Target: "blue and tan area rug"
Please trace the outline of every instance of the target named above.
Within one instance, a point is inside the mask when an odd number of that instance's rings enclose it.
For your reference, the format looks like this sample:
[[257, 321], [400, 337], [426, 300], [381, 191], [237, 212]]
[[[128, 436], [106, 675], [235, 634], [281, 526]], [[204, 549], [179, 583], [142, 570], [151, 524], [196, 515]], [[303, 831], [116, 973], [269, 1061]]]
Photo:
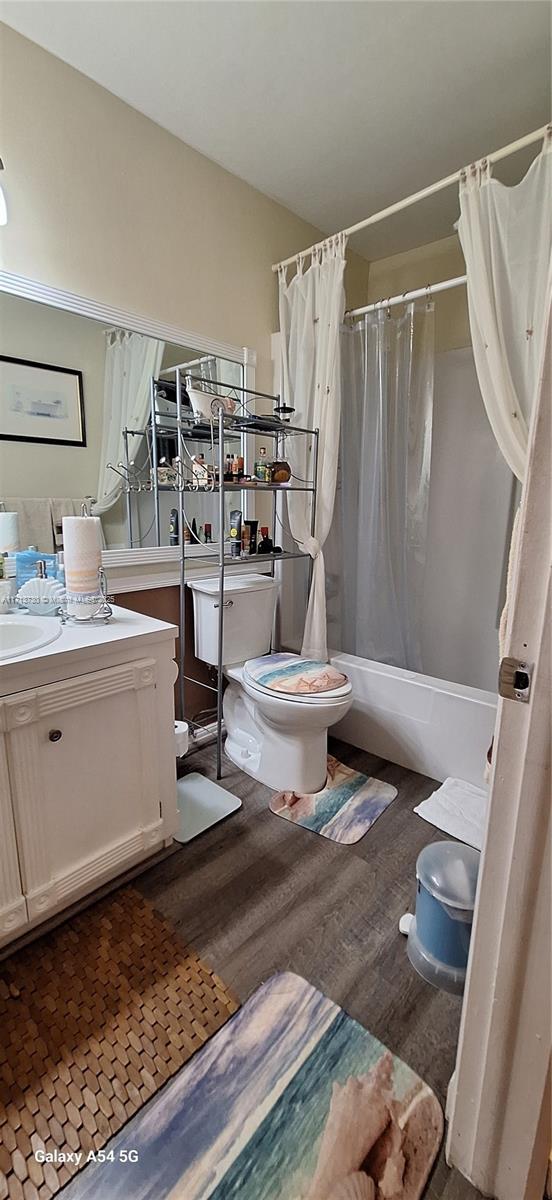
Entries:
[[64, 1191], [64, 1200], [262, 1200], [420, 1200], [442, 1138], [443, 1121], [439, 1102], [426, 1084], [367, 1031], [302, 978], [285, 972], [265, 982], [242, 1008], [105, 1148], [110, 1160], [89, 1165]]
[[351, 844], [361, 839], [398, 794], [394, 786], [351, 769], [328, 754], [328, 774], [326, 788], [315, 794], [299, 794], [292, 792], [281, 792], [273, 796], [270, 802], [270, 808], [273, 813], [336, 842]]

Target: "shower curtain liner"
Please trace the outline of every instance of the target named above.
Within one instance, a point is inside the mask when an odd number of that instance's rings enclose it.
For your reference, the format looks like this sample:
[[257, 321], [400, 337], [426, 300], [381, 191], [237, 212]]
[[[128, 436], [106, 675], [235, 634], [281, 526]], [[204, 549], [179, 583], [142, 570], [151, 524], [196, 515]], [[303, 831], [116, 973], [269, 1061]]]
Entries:
[[[288, 284], [285, 267], [279, 269], [279, 298], [282, 390], [286, 403], [294, 408], [293, 424], [319, 431], [317, 484], [318, 488], [314, 534], [311, 533], [311, 495], [307, 492], [288, 492], [287, 497], [288, 515], [292, 533], [296, 543], [311, 556], [313, 563], [312, 581], [301, 653], [309, 658], [326, 661], [327, 657], [325, 574], [323, 547], [331, 526], [335, 498], [341, 409], [340, 330], [345, 308], [344, 278], [346, 239], [345, 234], [340, 234], [312, 252], [311, 266], [304, 271], [302, 257], [298, 261], [296, 274]], [[314, 467], [314, 444], [305, 436], [290, 436], [286, 441], [286, 450], [292, 470], [292, 481], [300, 482], [312, 480]]]
[[356, 655], [414, 671], [423, 671], [419, 634], [424, 582], [432, 434], [434, 355], [434, 304], [410, 305], [398, 319], [381, 309], [342, 331], [343, 399], [341, 443], [340, 496], [330, 542], [332, 567], [345, 583], [335, 589], [335, 601], [341, 597], [341, 649]]

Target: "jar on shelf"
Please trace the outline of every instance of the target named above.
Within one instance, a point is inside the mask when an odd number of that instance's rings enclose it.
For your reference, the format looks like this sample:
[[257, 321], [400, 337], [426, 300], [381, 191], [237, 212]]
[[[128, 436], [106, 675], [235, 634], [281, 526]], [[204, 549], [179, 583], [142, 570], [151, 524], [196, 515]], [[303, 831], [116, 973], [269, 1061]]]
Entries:
[[291, 469], [289, 464], [284, 460], [277, 460], [272, 463], [271, 472], [271, 482], [278, 484], [283, 484], [289, 482], [291, 475]]

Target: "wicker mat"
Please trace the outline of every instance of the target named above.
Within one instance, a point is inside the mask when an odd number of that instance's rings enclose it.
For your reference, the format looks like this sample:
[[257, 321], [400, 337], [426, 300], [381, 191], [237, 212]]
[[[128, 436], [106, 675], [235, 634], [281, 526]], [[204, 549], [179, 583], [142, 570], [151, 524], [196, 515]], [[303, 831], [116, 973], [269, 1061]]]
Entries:
[[[50, 934], [0, 963], [0, 1200], [48, 1200], [84, 1165], [88, 1153], [102, 1147], [238, 1008], [238, 1003], [217, 976], [189, 949], [181, 945], [173, 931], [133, 888], [125, 888], [75, 917]], [[40, 1163], [35, 1152], [54, 1154], [54, 1161]], [[79, 1164], [59, 1156], [83, 1151]]]

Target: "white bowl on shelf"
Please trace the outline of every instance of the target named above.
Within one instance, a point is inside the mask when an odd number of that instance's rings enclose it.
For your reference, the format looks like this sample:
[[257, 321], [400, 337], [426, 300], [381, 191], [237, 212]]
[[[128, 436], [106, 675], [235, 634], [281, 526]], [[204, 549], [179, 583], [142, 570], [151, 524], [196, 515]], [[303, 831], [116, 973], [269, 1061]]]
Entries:
[[205, 420], [210, 420], [218, 416], [221, 407], [226, 414], [231, 415], [235, 412], [236, 402], [233, 398], [224, 397], [196, 388], [187, 388], [193, 412], [195, 416]]

